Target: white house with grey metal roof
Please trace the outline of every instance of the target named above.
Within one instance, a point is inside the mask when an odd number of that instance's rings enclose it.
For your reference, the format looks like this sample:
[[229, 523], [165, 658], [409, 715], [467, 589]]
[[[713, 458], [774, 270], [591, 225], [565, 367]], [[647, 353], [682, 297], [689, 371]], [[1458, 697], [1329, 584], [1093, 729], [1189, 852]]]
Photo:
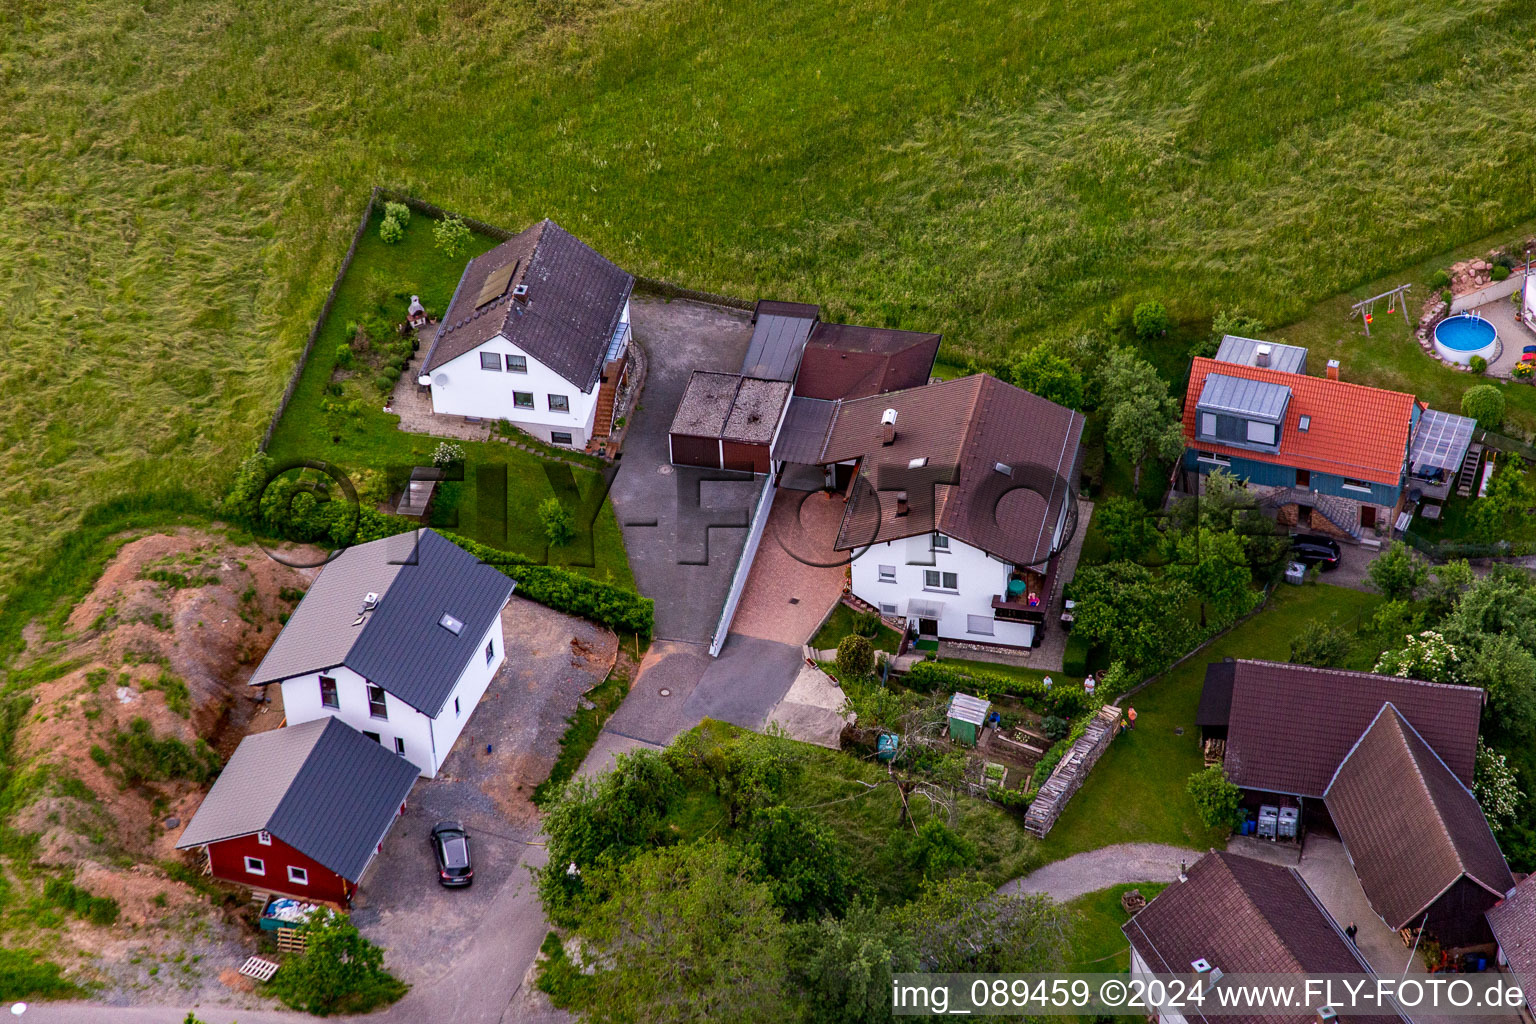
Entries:
[[388, 753], [336, 719], [328, 718], [245, 736], [177, 842], [177, 849], [204, 849], [211, 874], [222, 879], [307, 900], [343, 904], [349, 901], [418, 777], [414, 766]]
[[281, 687], [287, 722], [293, 724], [334, 717], [415, 764], [423, 776], [434, 777], [505, 657], [500, 616], [514, 589], [513, 581], [432, 530], [391, 537], [346, 549], [323, 569], [256, 670], [250, 685]]

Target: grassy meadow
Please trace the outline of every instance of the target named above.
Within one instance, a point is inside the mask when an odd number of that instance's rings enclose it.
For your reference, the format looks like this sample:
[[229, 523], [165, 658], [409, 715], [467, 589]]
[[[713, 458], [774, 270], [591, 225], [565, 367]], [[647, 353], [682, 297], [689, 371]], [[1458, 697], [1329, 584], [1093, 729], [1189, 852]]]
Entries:
[[7, 352], [0, 378], [0, 595], [99, 504], [181, 488], [211, 499], [262, 433], [373, 184], [391, 184], [472, 216], [515, 228], [548, 214], [633, 271], [728, 293], [819, 300], [833, 317], [943, 331], [948, 360], [993, 355], [1094, 324], [1109, 305], [1158, 296], [1186, 323], [1233, 304], [1277, 324], [1380, 274], [1536, 215], [1532, 109], [1536, 84], [1528, 10], [1516, 0], [1223, 4], [1200, 0], [822, 2], [633, 0], [513, 0], [488, 4], [186, 0], [17, 0], [0, 8], [0, 195], [0, 315]]

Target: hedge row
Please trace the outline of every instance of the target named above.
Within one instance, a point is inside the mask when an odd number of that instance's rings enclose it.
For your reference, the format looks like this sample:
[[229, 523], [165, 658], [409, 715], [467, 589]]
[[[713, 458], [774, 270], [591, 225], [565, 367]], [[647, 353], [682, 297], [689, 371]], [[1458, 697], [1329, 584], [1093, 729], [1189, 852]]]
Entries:
[[526, 557], [494, 548], [445, 531], [444, 536], [484, 562], [496, 567], [517, 581], [519, 595], [557, 610], [587, 618], [619, 631], [633, 632], [649, 638], [654, 627], [654, 601], [613, 583], [592, 579], [567, 569], [536, 563]]
[[937, 662], [921, 661], [912, 666], [903, 679], [904, 685], [915, 691], [928, 693], [945, 689], [967, 691], [979, 696], [1009, 696], [1021, 699], [1035, 711], [1074, 719], [1097, 708], [1103, 702], [1095, 696], [1087, 694], [1080, 685], [1056, 685], [1048, 689], [1039, 681], [972, 671], [960, 671]]

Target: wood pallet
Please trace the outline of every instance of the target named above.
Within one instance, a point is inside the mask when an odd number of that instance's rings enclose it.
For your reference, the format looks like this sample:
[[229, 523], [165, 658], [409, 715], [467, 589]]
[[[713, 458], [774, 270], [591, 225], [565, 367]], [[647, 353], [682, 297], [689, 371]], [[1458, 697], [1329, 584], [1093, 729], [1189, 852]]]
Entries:
[[1207, 767], [1224, 763], [1225, 740], [1217, 738], [1208, 738], [1203, 742], [1204, 763]]
[[259, 957], [252, 956], [246, 960], [238, 970], [239, 974], [264, 982], [270, 981], [280, 967], [278, 963]]
[[307, 934], [297, 928], [280, 927], [275, 931], [278, 951], [304, 953], [307, 949]]

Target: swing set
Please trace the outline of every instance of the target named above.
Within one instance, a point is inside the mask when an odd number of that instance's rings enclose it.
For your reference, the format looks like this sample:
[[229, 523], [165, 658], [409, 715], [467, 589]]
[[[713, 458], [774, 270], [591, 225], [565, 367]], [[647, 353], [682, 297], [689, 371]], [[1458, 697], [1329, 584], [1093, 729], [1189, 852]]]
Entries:
[[1376, 303], [1384, 299], [1388, 302], [1386, 313], [1391, 314], [1400, 310], [1406, 323], [1411, 329], [1412, 325], [1407, 308], [1407, 291], [1411, 288], [1411, 284], [1404, 284], [1388, 291], [1354, 304], [1351, 308], [1351, 318], [1358, 315], [1362, 318], [1366, 335], [1370, 337], [1370, 326], [1373, 321], [1373, 311]]

